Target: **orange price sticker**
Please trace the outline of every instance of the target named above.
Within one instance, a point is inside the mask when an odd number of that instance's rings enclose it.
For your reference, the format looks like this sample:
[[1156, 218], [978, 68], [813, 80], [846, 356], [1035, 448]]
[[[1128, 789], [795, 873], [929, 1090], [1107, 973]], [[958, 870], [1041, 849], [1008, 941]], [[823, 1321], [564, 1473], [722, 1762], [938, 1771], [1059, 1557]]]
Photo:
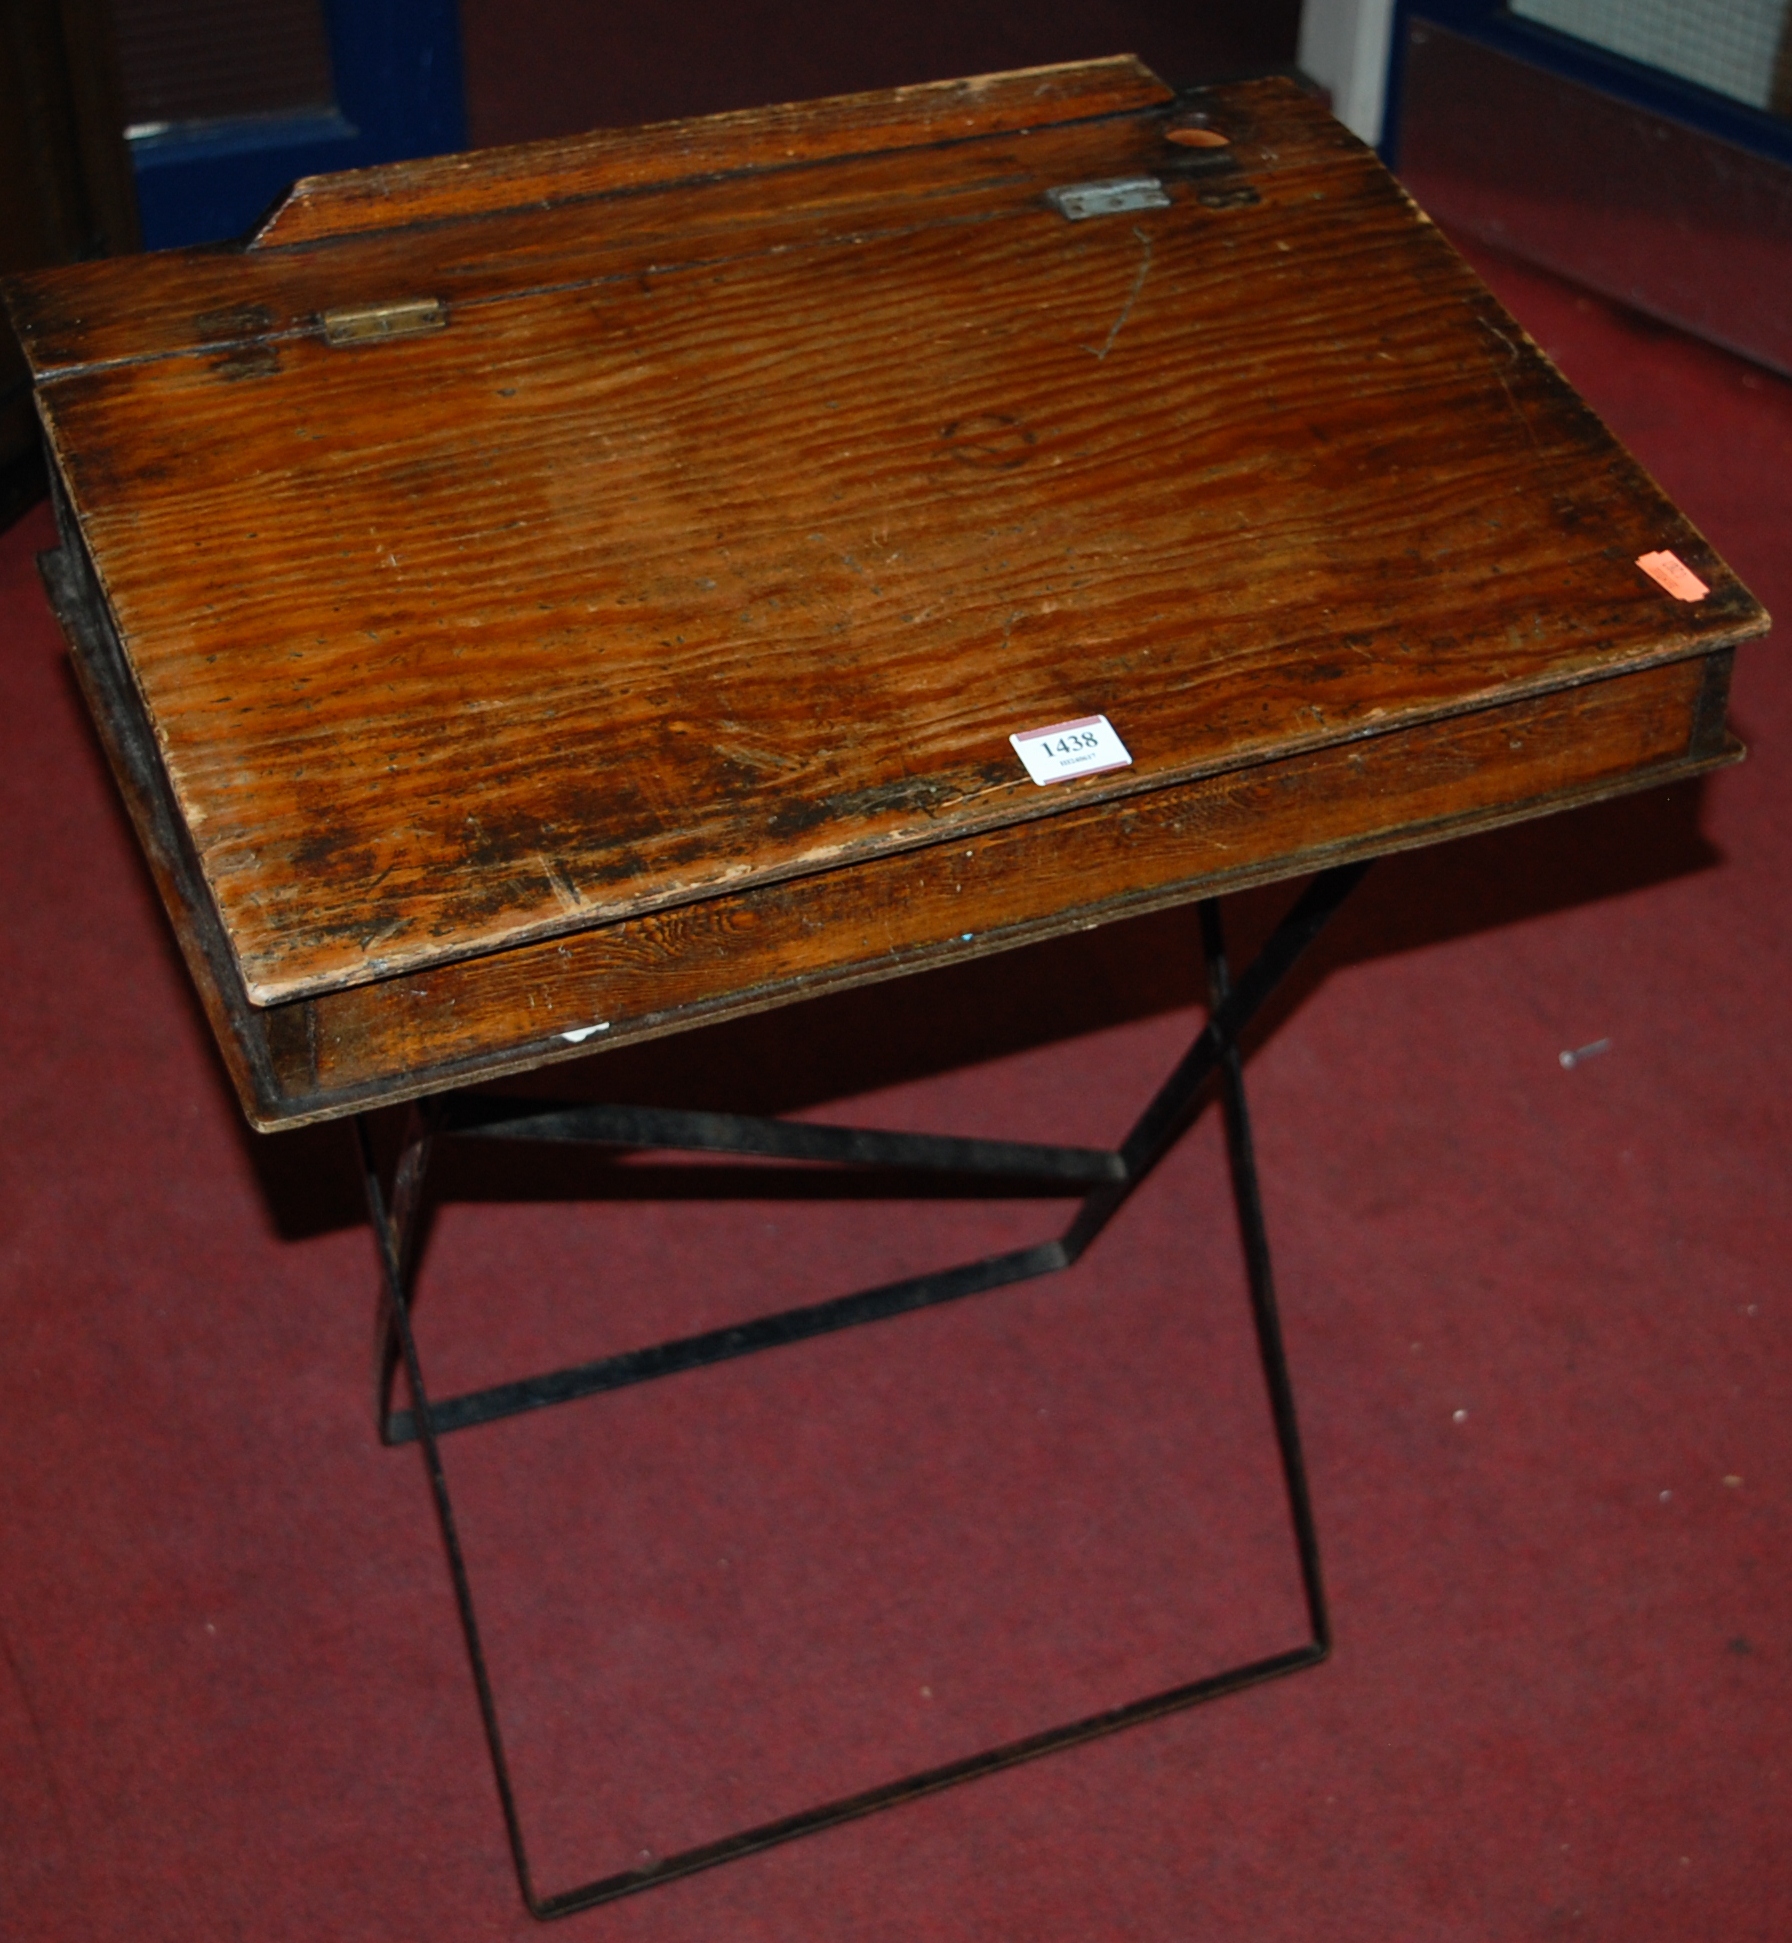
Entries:
[[1707, 585], [1671, 551], [1664, 550], [1640, 555], [1636, 562], [1637, 566], [1673, 597], [1685, 602], [1695, 602], [1704, 598], [1710, 591]]

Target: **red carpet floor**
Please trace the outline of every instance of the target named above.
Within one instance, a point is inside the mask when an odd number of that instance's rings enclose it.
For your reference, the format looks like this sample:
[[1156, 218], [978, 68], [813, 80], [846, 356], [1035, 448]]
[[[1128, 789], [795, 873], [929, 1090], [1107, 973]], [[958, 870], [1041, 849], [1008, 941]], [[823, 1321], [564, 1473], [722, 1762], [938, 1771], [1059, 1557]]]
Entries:
[[[609, 1939], [1242, 1939], [1777, 1938], [1786, 1935], [1792, 1476], [1788, 984], [1792, 968], [1792, 669], [1772, 642], [1741, 654], [1733, 716], [1754, 757], [1707, 782], [1383, 864], [1260, 1036], [1249, 1077], [1339, 1643], [1325, 1667], [574, 1919], [570, 1933]], [[7, 1939], [471, 1939], [525, 1936], [417, 1453], [379, 1449], [369, 1419], [374, 1269], [340, 1129], [258, 1139], [240, 1125], [82, 716], [32, 570], [42, 514], [0, 539], [5, 1137], [0, 1213], [0, 1929]], [[544, 1888], [1298, 1640], [1300, 1620], [1214, 1129], [1205, 1123], [1088, 1260], [1069, 1276], [454, 1439], [447, 1445]], [[654, 1202], [626, 1207], [616, 1164], [536, 1173], [450, 1174], [424, 1279], [424, 1343], [441, 1390], [790, 1304], [1050, 1230], [1054, 1204], [805, 1200], [774, 1174], [718, 1200], [707, 1168], [635, 1169]], [[1193, 925], [1181, 914], [579, 1068], [595, 1090], [973, 1131], [1108, 1140], [1199, 1023]], [[1792, 386], [1491, 259], [1494, 285], [1772, 608], [1791, 609]], [[1237, 906], [1240, 940], [1262, 935], [1281, 893]]]

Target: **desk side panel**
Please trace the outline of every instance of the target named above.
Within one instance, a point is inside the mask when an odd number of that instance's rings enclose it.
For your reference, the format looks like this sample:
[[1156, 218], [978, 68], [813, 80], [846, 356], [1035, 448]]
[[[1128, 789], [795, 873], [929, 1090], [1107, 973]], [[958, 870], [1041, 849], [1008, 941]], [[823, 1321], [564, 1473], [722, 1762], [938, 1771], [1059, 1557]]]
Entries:
[[504, 1073], [1005, 949], [1144, 912], [1365, 856], [1434, 842], [1697, 774], [1741, 756], [1723, 724], [1731, 655], [1724, 651], [1548, 696], [997, 832], [605, 927], [577, 936], [334, 994], [313, 1003], [311, 1084], [258, 1124], [292, 1124]]
[[259, 1126], [278, 1122], [289, 1112], [294, 1091], [307, 1092], [314, 1084], [314, 1064], [306, 1038], [311, 1022], [303, 1007], [255, 1008], [250, 1003], [181, 824], [109, 612], [57, 481], [52, 479], [62, 543], [38, 561], [53, 608], [63, 628], [73, 670], [234, 1088], [250, 1120]]

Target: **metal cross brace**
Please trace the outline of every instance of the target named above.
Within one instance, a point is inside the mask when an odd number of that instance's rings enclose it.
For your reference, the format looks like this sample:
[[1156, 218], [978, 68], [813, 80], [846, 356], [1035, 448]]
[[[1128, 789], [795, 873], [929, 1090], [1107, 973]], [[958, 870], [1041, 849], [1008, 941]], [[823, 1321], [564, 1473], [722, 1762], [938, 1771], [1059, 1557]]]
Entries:
[[[1312, 881], [1235, 985], [1230, 981], [1217, 899], [1198, 906], [1210, 1004], [1208, 1022], [1120, 1147], [1112, 1151], [865, 1130], [720, 1114], [595, 1105], [560, 1105], [466, 1093], [442, 1094], [412, 1110], [389, 1194], [382, 1184], [366, 1121], [356, 1122], [365, 1188], [382, 1271], [385, 1320], [376, 1403], [383, 1441], [420, 1443], [442, 1534], [519, 1885], [531, 1915], [549, 1920], [1323, 1660], [1331, 1642], [1312, 1513], [1278, 1318], [1242, 1076], [1241, 1037], [1253, 1017], [1367, 870], [1366, 861], [1323, 872]], [[1069, 1266], [1078, 1260], [1191, 1124], [1217, 1075], [1259, 1351], [1299, 1560], [1311, 1638], [1290, 1650], [555, 1894], [540, 1896], [533, 1881], [439, 1443], [449, 1432], [957, 1299]], [[1027, 1248], [437, 1402], [428, 1397], [410, 1316], [425, 1175], [432, 1144], [442, 1138], [543, 1141], [720, 1153], [976, 1178], [1084, 1193], [1080, 1208], [1062, 1235]], [[398, 1367], [404, 1368], [410, 1409], [391, 1407]]]

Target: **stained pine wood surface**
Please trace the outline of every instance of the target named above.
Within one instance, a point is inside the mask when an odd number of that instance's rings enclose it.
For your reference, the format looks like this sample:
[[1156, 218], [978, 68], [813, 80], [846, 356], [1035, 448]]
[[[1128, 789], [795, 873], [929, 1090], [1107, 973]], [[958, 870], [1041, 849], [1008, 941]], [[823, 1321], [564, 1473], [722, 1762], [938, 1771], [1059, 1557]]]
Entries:
[[1020, 133], [1052, 124], [1165, 104], [1173, 91], [1132, 56], [915, 85], [816, 102], [719, 114], [635, 129], [607, 130], [473, 154], [424, 159], [301, 181], [258, 230], [251, 247], [268, 247], [441, 218], [456, 219], [627, 187], [643, 187], [888, 149], [915, 148], [976, 136]]
[[1015, 824], [978, 840], [892, 854], [843, 871], [795, 879], [274, 1009], [270, 1069], [286, 1118], [297, 1104], [425, 1094], [459, 1078], [501, 1074], [962, 957], [1043, 939], [1067, 928], [1122, 917], [1336, 863], [1410, 847], [1706, 770], [1738, 753], [1720, 729], [1729, 668], [1682, 661], [1532, 701], [1444, 721], [1106, 805], [1084, 804], [1058, 820]]
[[[1759, 608], [1360, 145], [1286, 82], [1241, 83], [1183, 98], [1126, 60], [302, 183], [250, 247], [76, 267], [11, 292], [52, 446], [145, 743], [138, 753], [236, 973], [223, 1005], [258, 1046], [257, 1117], [340, 1108], [355, 1089], [413, 1090], [471, 1062], [529, 1063], [601, 1002], [641, 1030], [923, 960], [1238, 875], [1295, 870], [1338, 845], [1388, 847], [1723, 760], [1721, 651], [1767, 625]], [[1119, 729], [1133, 766], [1041, 790], [1015, 760], [1009, 733], [1100, 711]], [[994, 838], [1027, 865], [961, 930], [875, 915]], [[439, 303], [441, 328], [386, 341], [330, 342], [326, 313], [405, 299]], [[1170, 204], [1070, 223], [1049, 189], [1146, 172]], [[1634, 562], [1667, 547], [1710, 584], [1697, 603], [1672, 600]], [[1123, 800], [1159, 837], [1107, 842], [1099, 806]], [[1597, 719], [1601, 734], [1539, 765], [1524, 749]], [[658, 983], [599, 989], [590, 968], [640, 962]]]

